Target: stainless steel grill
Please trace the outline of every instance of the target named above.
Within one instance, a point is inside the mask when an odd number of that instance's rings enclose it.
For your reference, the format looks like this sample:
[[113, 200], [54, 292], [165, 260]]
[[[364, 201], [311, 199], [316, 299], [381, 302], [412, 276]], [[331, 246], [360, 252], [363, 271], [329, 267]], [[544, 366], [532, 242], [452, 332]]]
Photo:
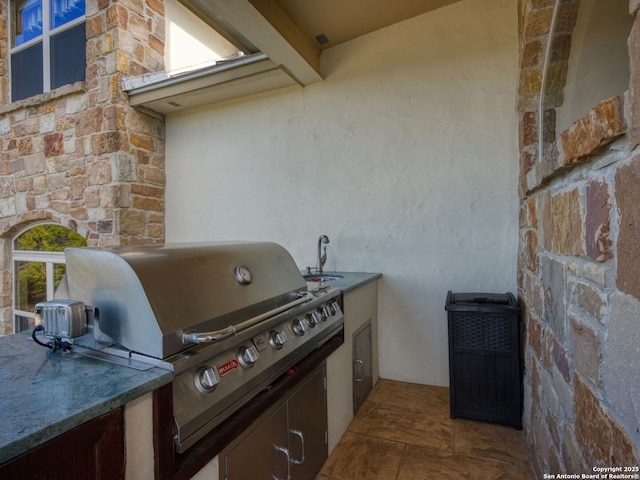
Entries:
[[[344, 318], [337, 301], [339, 290], [335, 288], [322, 288], [309, 292], [305, 282], [290, 254], [282, 247], [273, 243], [222, 243], [214, 244], [138, 249], [105, 250], [85, 248], [70, 248], [65, 251], [67, 273], [56, 294], [56, 301], [38, 304], [35, 315], [42, 321], [47, 336], [67, 337], [69, 331], [84, 333], [69, 340], [77, 351], [140, 368], [149, 368], [153, 365], [172, 370], [175, 374], [173, 389], [176, 451], [183, 452], [226, 419], [308, 354], [342, 330]], [[61, 315], [64, 322], [52, 320], [52, 314], [67, 304], [77, 306], [77, 302], [83, 302], [87, 315]], [[66, 328], [64, 332], [56, 331], [62, 323]], [[68, 322], [87, 323], [79, 327]]]

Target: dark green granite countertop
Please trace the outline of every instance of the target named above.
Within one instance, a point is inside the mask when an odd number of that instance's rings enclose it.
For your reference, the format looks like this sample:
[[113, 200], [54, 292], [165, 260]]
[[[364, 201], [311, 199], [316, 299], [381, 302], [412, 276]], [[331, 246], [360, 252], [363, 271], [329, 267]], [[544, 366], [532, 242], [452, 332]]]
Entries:
[[[333, 275], [342, 277], [342, 278], [326, 283], [321, 284], [340, 288], [342, 293], [346, 293], [363, 285], [379, 278], [383, 275], [379, 273], [369, 273], [347, 272], [341, 272], [325, 271], [323, 275]], [[305, 271], [302, 271], [303, 275], [307, 275]], [[309, 274], [314, 276], [314, 273]], [[310, 287], [311, 283], [309, 283]]]
[[170, 372], [157, 368], [142, 371], [87, 357], [77, 353], [53, 352], [34, 343], [28, 335], [19, 334], [0, 337], [0, 408], [3, 418], [0, 430], [0, 465], [88, 421], [123, 405], [172, 381], [173, 376]]

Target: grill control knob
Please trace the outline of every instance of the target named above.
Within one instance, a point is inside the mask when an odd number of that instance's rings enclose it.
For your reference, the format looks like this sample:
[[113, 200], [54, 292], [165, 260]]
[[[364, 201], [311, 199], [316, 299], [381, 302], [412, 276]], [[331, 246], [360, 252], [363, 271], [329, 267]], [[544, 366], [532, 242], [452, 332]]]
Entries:
[[255, 346], [251, 345], [252, 346], [244, 346], [240, 348], [240, 352], [239, 359], [241, 365], [245, 368], [249, 368], [253, 366], [259, 358], [260, 356]]
[[220, 382], [220, 376], [218, 372], [216, 367], [208, 367], [201, 370], [198, 377], [196, 386], [197, 385], [202, 392], [208, 393], [212, 392]]
[[337, 301], [333, 301], [330, 305], [329, 307], [332, 314], [333, 315], [338, 314], [336, 313], [340, 312], [340, 308], [338, 303]]
[[284, 331], [279, 331], [281, 332], [272, 332], [270, 340], [270, 344], [275, 348], [277, 349], [281, 349], [288, 339]]
[[296, 335], [301, 336], [308, 330], [310, 326], [308, 321], [304, 318], [299, 318], [301, 319], [295, 319], [293, 323], [293, 331], [294, 331]]
[[311, 327], [313, 327], [318, 324], [321, 320], [321, 316], [316, 312], [312, 312], [306, 316], [309, 323]]
[[326, 305], [321, 307], [321, 312], [322, 320], [326, 320], [331, 316], [331, 312], [328, 306], [327, 307]]

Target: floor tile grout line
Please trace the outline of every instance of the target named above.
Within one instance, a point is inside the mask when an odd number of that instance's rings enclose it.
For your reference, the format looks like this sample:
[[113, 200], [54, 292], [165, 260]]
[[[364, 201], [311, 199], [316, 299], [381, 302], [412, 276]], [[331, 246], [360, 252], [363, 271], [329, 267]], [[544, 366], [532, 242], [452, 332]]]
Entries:
[[[407, 445], [414, 445], [400, 440], [399, 440], [373, 435], [365, 433], [358, 432], [353, 430], [349, 430], [349, 432], [355, 435], [357, 435], [361, 437], [365, 437], [376, 440], [381, 440], [397, 444], [405, 445], [405, 449]], [[420, 445], [415, 445], [418, 446]]]
[[[404, 408], [393, 403], [388, 402], [384, 402], [373, 400], [368, 400], [362, 404], [361, 409], [368, 404], [374, 404], [395, 409], [400, 411], [412, 413], [418, 413], [425, 416], [430, 417], [436, 417], [440, 418], [442, 416], [442, 412], [436, 412], [424, 411], [418, 407], [417, 403], [411, 408]], [[354, 420], [356, 418], [354, 415]]]
[[396, 474], [394, 480], [398, 480], [399, 478], [400, 473], [402, 464], [406, 453], [408, 448], [407, 444], [405, 442], [404, 447], [402, 453], [400, 456], [400, 459], [396, 470]]

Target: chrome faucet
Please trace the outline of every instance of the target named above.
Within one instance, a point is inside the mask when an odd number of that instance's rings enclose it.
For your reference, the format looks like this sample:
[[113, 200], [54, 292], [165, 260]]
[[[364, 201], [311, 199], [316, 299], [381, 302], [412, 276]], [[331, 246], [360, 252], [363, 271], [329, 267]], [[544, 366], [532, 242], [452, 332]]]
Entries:
[[324, 251], [322, 254], [322, 245], [330, 243], [330, 241], [327, 235], [321, 235], [318, 240], [317, 257], [317, 273], [323, 273], [323, 267], [326, 262], [327, 258], [326, 251], [326, 246], [324, 247]]

